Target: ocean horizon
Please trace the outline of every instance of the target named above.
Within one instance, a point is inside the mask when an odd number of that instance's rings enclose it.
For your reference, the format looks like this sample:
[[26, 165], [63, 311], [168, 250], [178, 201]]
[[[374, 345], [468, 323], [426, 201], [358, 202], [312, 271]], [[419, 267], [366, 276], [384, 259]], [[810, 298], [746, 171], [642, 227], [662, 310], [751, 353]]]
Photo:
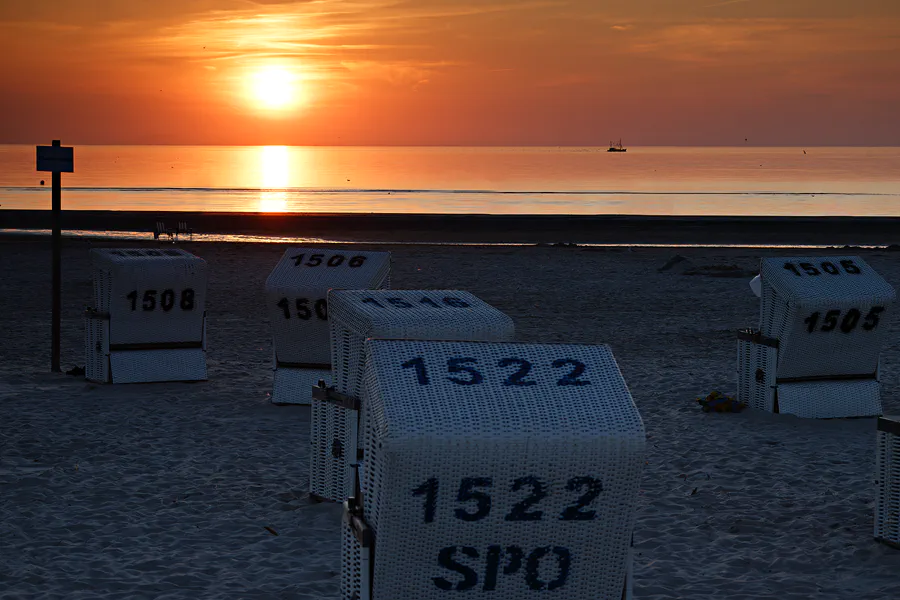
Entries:
[[[99, 146], [75, 146], [75, 173], [62, 175], [64, 210], [247, 212], [283, 213], [522, 214], [699, 216], [900, 216], [900, 147], [630, 147], [626, 153], [607, 153], [607, 147], [395, 146], [373, 147], [335, 146]], [[50, 208], [49, 174], [35, 171], [35, 147], [21, 145], [0, 145], [0, 209], [39, 210]]]

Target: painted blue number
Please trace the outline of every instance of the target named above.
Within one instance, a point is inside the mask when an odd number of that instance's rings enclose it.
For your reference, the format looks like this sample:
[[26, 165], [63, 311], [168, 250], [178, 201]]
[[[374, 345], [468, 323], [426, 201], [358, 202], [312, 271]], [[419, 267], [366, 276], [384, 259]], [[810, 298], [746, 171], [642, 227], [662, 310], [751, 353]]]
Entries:
[[402, 368], [414, 368], [416, 373], [417, 379], [419, 385], [429, 385], [429, 379], [425, 367], [424, 360], [420, 357], [416, 357], [406, 362], [401, 365]]
[[557, 381], [557, 385], [562, 386], [570, 386], [568, 385], [579, 386], [590, 385], [591, 381], [579, 379], [586, 369], [586, 367], [582, 362], [572, 359], [558, 359], [551, 364], [555, 368], [559, 368], [567, 366], [573, 366], [572, 370]]
[[477, 364], [477, 360], [473, 358], [453, 358], [448, 360], [448, 373], [468, 373], [470, 377], [468, 379], [464, 379], [457, 377], [448, 377], [449, 380], [460, 385], [471, 385], [480, 384], [483, 380], [482, 374], [473, 367], [466, 363]]
[[518, 365], [519, 369], [508, 377], [504, 382], [504, 386], [527, 386], [536, 385], [538, 382], [531, 380], [524, 380], [532, 368], [532, 364], [526, 360], [518, 358], [506, 358], [499, 361], [498, 366], [503, 367]]

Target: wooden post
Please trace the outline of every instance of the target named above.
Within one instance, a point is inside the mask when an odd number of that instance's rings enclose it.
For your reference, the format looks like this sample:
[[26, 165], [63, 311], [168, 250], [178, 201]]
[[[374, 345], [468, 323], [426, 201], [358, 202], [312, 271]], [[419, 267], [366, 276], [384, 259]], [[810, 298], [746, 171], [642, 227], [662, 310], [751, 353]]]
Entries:
[[[51, 371], [56, 372], [61, 372], [60, 360], [61, 282], [61, 171], [52, 171], [52, 251], [53, 255], [52, 268], [53, 299], [52, 306], [52, 352]], [[52, 140], [52, 146], [60, 147], [60, 140]]]
[[61, 309], [61, 172], [74, 172], [73, 147], [61, 147], [59, 140], [53, 140], [52, 146], [38, 146], [36, 156], [37, 171], [50, 171], [52, 175], [52, 279], [53, 292], [52, 303], [52, 332], [51, 371], [60, 372], [60, 331]]

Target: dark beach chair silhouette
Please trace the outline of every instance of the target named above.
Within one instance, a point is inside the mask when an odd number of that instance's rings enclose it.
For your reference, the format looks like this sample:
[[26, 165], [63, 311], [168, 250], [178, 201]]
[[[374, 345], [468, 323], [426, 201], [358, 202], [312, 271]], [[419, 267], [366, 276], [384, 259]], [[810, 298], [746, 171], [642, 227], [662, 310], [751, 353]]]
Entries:
[[157, 221], [154, 233], [154, 239], [157, 240], [162, 236], [168, 236], [170, 241], [174, 241], [174, 236], [175, 232], [166, 228], [165, 224], [161, 221]]
[[193, 235], [193, 229], [188, 227], [187, 222], [178, 222], [176, 233], [176, 239], [178, 235], [189, 235], [191, 240]]

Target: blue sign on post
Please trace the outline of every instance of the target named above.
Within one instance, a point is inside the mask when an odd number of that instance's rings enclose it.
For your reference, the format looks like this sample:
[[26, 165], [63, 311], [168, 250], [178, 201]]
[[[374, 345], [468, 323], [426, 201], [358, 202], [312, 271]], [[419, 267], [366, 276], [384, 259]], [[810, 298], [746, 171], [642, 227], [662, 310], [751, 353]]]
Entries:
[[74, 156], [73, 147], [49, 146], [37, 146], [37, 171], [64, 172], [70, 173], [74, 172]]

